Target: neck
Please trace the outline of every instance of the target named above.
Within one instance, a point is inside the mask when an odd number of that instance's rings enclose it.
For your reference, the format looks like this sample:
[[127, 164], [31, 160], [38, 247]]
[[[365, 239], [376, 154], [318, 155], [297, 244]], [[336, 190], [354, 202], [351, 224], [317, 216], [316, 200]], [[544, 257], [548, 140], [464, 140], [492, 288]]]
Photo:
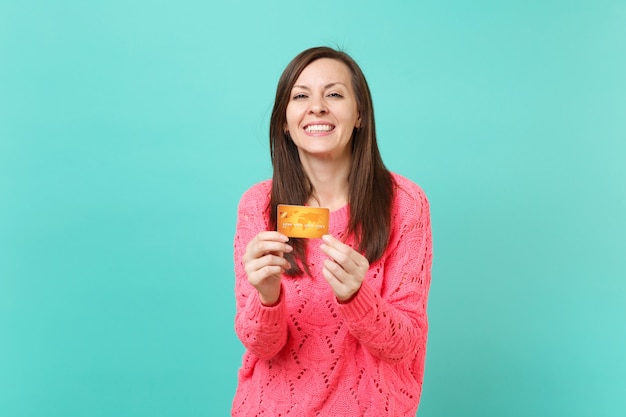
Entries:
[[325, 207], [333, 211], [345, 206], [348, 202], [349, 189], [348, 184], [348, 177], [350, 170], [350, 156], [342, 161], [338, 160], [328, 161], [316, 159], [315, 160], [305, 159], [302, 160], [304, 170], [312, 184], [313, 188], [313, 192], [307, 203], [312, 206]]

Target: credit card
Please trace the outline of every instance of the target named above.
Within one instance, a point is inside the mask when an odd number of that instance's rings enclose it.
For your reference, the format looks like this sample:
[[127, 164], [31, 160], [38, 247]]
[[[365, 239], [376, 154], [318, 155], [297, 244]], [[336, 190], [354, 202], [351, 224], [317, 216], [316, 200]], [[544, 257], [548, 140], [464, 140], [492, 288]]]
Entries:
[[329, 208], [324, 208], [294, 205], [289, 205], [279, 204], [277, 210], [277, 231], [289, 237], [298, 238], [319, 238], [328, 233], [329, 221]]

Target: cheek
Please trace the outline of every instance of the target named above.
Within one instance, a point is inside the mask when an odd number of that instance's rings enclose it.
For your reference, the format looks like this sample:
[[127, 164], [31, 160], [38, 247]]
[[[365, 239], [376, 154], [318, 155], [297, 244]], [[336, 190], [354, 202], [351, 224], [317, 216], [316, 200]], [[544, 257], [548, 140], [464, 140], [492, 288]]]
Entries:
[[341, 119], [347, 123], [354, 124], [358, 123], [359, 116], [358, 111], [354, 103], [351, 105], [347, 105], [337, 110], [340, 115]]
[[289, 106], [288, 106], [286, 110], [286, 115], [285, 113], [286, 119], [286, 125], [291, 125], [295, 122], [296, 118], [295, 112], [293, 108]]
[[359, 119], [358, 114], [356, 114], [351, 112], [347, 112], [343, 115], [342, 119], [345, 124], [350, 126], [353, 127], [358, 127]]
[[302, 111], [296, 107], [287, 108], [286, 115], [285, 124], [293, 130], [297, 128], [301, 122], [303, 117]]

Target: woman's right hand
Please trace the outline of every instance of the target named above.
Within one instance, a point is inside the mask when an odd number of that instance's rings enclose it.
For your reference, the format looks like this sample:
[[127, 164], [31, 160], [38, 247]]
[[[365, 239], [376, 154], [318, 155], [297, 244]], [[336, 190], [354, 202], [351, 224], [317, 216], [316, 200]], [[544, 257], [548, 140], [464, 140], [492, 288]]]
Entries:
[[283, 272], [291, 267], [290, 263], [282, 256], [286, 252], [290, 252], [293, 250], [291, 246], [287, 244], [288, 238], [282, 234], [274, 231], [264, 231], [257, 234], [250, 242], [247, 246], [242, 261], [250, 284], [254, 286], [259, 293], [260, 301], [265, 305], [272, 305], [277, 303], [280, 297], [281, 285], [281, 276]]

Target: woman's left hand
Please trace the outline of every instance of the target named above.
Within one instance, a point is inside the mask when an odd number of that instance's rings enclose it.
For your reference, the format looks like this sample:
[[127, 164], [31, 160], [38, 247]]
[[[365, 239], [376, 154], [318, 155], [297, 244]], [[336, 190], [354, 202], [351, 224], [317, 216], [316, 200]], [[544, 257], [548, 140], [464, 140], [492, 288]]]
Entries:
[[322, 273], [330, 285], [337, 299], [341, 302], [346, 302], [353, 298], [359, 290], [369, 268], [369, 263], [366, 258], [354, 249], [338, 240], [330, 235], [324, 235], [322, 239], [324, 243], [320, 246], [322, 251], [330, 257], [324, 261]]

